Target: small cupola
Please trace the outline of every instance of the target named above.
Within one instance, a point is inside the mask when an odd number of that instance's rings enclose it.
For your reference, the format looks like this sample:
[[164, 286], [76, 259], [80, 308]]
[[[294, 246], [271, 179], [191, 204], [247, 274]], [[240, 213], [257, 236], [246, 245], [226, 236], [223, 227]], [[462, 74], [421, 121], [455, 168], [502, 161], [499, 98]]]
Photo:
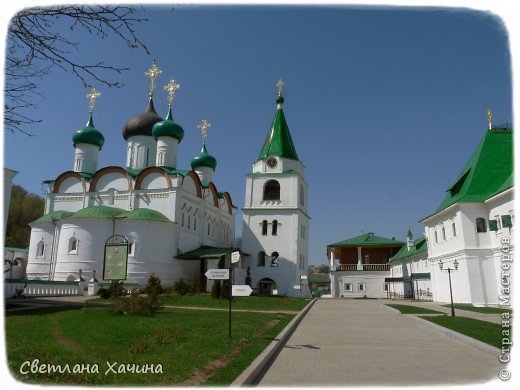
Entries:
[[102, 94], [95, 89], [94, 87], [91, 92], [85, 96], [90, 100], [90, 105], [89, 118], [85, 127], [76, 131], [72, 137], [73, 145], [75, 149], [74, 166], [74, 171], [77, 172], [92, 174], [97, 170], [98, 154], [104, 144], [105, 139], [102, 133], [95, 128], [93, 121], [93, 112], [95, 104], [95, 100]]
[[180, 84], [176, 82], [172, 77], [169, 82], [164, 88], [168, 93], [168, 100], [169, 104], [168, 113], [164, 120], [154, 124], [152, 130], [152, 134], [157, 143], [156, 166], [165, 167], [176, 168], [177, 162], [178, 145], [182, 140], [184, 136], [184, 131], [182, 127], [174, 122], [172, 114], [172, 107], [176, 90], [180, 88]]
[[201, 123], [197, 127], [201, 129], [202, 137], [202, 145], [201, 152], [192, 159], [191, 164], [192, 169], [198, 174], [202, 182], [211, 182], [213, 173], [215, 170], [217, 165], [217, 161], [215, 157], [209, 154], [206, 147], [207, 129], [211, 127], [211, 124], [204, 118]]

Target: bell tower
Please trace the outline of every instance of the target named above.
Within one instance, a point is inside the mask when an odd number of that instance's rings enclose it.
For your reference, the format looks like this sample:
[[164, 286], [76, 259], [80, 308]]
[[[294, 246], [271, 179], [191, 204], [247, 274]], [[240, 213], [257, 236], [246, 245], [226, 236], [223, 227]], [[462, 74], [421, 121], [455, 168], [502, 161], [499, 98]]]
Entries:
[[252, 173], [246, 175], [246, 187], [245, 204], [243, 210], [243, 230], [242, 245], [243, 251], [250, 254], [250, 266], [253, 288], [260, 293], [293, 296], [309, 296], [307, 285], [299, 287], [302, 275], [307, 275], [308, 259], [308, 244], [309, 222], [307, 195], [308, 187], [304, 177], [304, 167], [298, 157], [284, 114], [283, 107], [284, 99], [282, 95], [283, 80], [277, 82], [278, 94], [276, 101], [277, 109], [263, 146], [257, 160], [252, 167]]

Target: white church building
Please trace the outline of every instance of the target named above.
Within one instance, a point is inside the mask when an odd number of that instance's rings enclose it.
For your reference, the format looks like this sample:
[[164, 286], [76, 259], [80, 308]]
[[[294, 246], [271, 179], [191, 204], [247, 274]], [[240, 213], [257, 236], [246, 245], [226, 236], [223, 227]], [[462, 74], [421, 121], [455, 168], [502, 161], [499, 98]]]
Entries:
[[[187, 283], [199, 277], [203, 289], [209, 289], [203, 276], [207, 268], [213, 268], [233, 250], [235, 226], [234, 209], [230, 195], [218, 189], [212, 178], [218, 161], [209, 154], [206, 145], [206, 133], [210, 124], [205, 120], [198, 126], [203, 131], [202, 150], [191, 160], [191, 169], [182, 169], [176, 165], [178, 149], [184, 135], [184, 129], [174, 121], [172, 114], [172, 102], [179, 85], [172, 78], [165, 88], [169, 94], [169, 105], [166, 118], [159, 116], [154, 108], [153, 93], [156, 78], [162, 72], [155, 63], [147, 73], [151, 80], [148, 103], [144, 112], [129, 119], [124, 126], [122, 134], [127, 143], [126, 165], [98, 168], [98, 157], [104, 144], [103, 133], [94, 127], [93, 114], [94, 103], [99, 94], [95, 89], [88, 96], [90, 100], [90, 114], [87, 125], [73, 134], [74, 159], [71, 163], [73, 169], [59, 174], [55, 179], [46, 181], [45, 214], [31, 224], [31, 234], [26, 278], [50, 281], [71, 281], [80, 279], [80, 269], [85, 280], [91, 279], [96, 270], [97, 279], [101, 280], [103, 265], [105, 241], [114, 234], [123, 235], [128, 241], [128, 253], [127, 282], [143, 286], [152, 272], [158, 275], [166, 287], [182, 277]], [[203, 258], [180, 258], [191, 251], [203, 249], [207, 255]]]

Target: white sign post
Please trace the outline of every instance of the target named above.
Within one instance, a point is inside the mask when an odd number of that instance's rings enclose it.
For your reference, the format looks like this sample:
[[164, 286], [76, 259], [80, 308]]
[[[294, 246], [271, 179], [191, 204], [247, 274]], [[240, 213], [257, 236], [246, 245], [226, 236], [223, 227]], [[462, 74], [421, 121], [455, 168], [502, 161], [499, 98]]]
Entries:
[[251, 295], [252, 291], [253, 291], [249, 285], [233, 285], [232, 288], [232, 296], [247, 296]]
[[205, 274], [205, 275], [208, 279], [215, 280], [228, 280], [229, 278], [229, 269], [209, 269]]
[[236, 251], [231, 253], [231, 263], [235, 263], [239, 262], [240, 258], [240, 252], [238, 251]]

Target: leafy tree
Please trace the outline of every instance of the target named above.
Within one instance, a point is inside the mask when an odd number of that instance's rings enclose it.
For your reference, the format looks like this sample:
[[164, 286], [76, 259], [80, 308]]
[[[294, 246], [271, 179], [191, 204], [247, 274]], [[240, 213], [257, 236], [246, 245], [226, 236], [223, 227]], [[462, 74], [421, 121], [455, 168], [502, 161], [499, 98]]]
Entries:
[[7, 225], [6, 238], [5, 245], [12, 247], [27, 248], [29, 245], [31, 228], [28, 224], [42, 216], [44, 211], [44, 200], [37, 195], [29, 193], [19, 185], [13, 185], [11, 193], [11, 197]]
[[85, 87], [90, 87], [92, 82], [110, 87], [121, 87], [120, 83], [111, 79], [111, 74], [118, 74], [130, 68], [112, 65], [95, 59], [87, 63], [78, 61], [73, 53], [80, 51], [80, 44], [74, 40], [75, 31], [85, 31], [101, 39], [115, 37], [130, 48], [142, 48], [149, 54], [148, 50], [136, 35], [135, 24], [148, 20], [136, 16], [136, 9], [132, 6], [88, 5], [54, 5], [47, 7], [36, 7], [23, 9], [13, 17], [8, 28], [5, 70], [4, 128], [14, 133], [21, 132], [32, 136], [26, 128], [41, 121], [31, 117], [27, 111], [35, 107], [34, 99], [44, 96], [38, 85], [41, 79], [56, 69], [69, 72], [79, 78]]

